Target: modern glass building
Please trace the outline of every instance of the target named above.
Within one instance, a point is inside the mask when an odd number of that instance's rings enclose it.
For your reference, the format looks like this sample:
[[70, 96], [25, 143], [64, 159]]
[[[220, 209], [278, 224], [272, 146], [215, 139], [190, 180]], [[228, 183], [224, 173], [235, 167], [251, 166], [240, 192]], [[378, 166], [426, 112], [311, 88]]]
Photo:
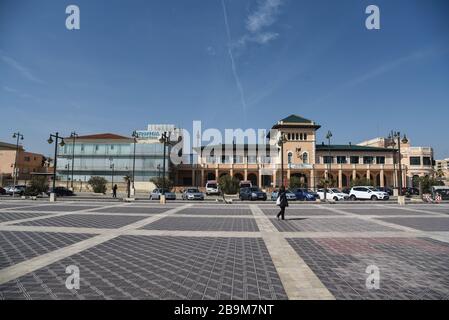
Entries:
[[[135, 168], [134, 172], [135, 182], [148, 182], [151, 178], [162, 175], [163, 161], [163, 145], [154, 134], [150, 140], [141, 130], [140, 134], [145, 137], [140, 138], [138, 133], [138, 139], [131, 138], [109, 133], [80, 136], [76, 138], [65, 138], [65, 145], [59, 148], [57, 167], [58, 180], [67, 181], [72, 181], [72, 165], [73, 167], [73, 182], [79, 181], [86, 182], [93, 176], [98, 176], [106, 178], [109, 181], [123, 182], [123, 177], [128, 176], [132, 177], [133, 173], [134, 153], [135, 155]], [[168, 162], [166, 159], [166, 168], [168, 168]]]

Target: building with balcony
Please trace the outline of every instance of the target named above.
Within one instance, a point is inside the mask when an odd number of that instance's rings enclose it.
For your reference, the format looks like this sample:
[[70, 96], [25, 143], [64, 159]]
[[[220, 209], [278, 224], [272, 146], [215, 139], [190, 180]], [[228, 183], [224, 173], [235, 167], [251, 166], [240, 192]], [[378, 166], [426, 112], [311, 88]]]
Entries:
[[26, 183], [27, 180], [30, 180], [33, 174], [46, 172], [46, 168], [45, 164], [46, 158], [42, 154], [27, 152], [22, 145], [17, 146], [14, 144], [0, 142], [0, 185], [11, 184], [16, 171], [18, 183]]
[[[287, 184], [291, 177], [297, 176], [308, 188], [316, 188], [323, 179], [331, 179], [338, 188], [350, 187], [351, 180], [362, 179], [367, 179], [377, 186], [397, 187], [399, 183], [399, 160], [397, 147], [387, 143], [387, 139], [379, 138], [353, 145], [332, 145], [316, 142], [316, 133], [321, 127], [313, 121], [296, 115], [292, 115], [277, 122], [272, 128], [265, 144], [254, 146], [243, 144], [208, 146], [207, 153], [205, 146], [198, 150], [198, 163], [180, 165], [176, 167], [176, 176], [175, 183], [179, 185], [189, 185], [204, 186], [207, 180], [215, 180], [224, 175], [230, 175], [242, 180], [248, 180], [259, 187], [268, 188], [281, 185], [281, 168], [284, 167], [284, 183]], [[413, 176], [433, 175], [433, 152], [431, 148], [411, 147], [409, 141], [405, 139], [401, 144], [402, 186], [410, 186]], [[278, 142], [281, 136], [286, 138], [283, 146], [283, 156]]]
[[445, 184], [445, 185], [449, 186], [449, 158], [447, 158], [443, 160], [436, 160], [434, 170], [438, 177], [442, 179]]

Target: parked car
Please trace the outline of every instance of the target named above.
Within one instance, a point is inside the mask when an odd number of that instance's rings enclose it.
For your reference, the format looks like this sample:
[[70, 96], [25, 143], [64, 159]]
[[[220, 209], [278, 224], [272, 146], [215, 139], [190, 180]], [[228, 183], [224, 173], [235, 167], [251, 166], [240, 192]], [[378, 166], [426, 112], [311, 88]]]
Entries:
[[343, 188], [341, 191], [341, 192], [346, 194], [349, 195], [350, 193], [351, 188]]
[[182, 199], [185, 200], [204, 200], [204, 194], [201, 192], [200, 192], [198, 188], [197, 188], [191, 187], [193, 188], [188, 188], [182, 192]]
[[0, 195], [6, 195], [6, 190], [4, 188], [0, 187]]
[[349, 196], [351, 200], [374, 200], [372, 201], [381, 200], [388, 200], [390, 195], [386, 192], [380, 191], [370, 186], [357, 186], [352, 188], [350, 192], [350, 196]]
[[[295, 201], [296, 199], [296, 195], [292, 192], [290, 190], [286, 190], [286, 194], [287, 200], [291, 201]], [[271, 199], [272, 201], [276, 201], [278, 197], [279, 193], [279, 191], [278, 190], [274, 190], [271, 194]]]
[[431, 190], [433, 200], [436, 200], [436, 198], [439, 194], [439, 196], [441, 199], [442, 200], [449, 200], [449, 187], [445, 186], [433, 186]]
[[207, 181], [205, 188], [206, 188], [206, 195], [218, 195], [220, 194], [219, 187], [217, 181], [211, 180], [213, 181]]
[[317, 197], [318, 198], [316, 194], [315, 196], [315, 193], [309, 191], [309, 190], [302, 188], [296, 188], [291, 190], [295, 195], [297, 200], [302, 201], [316, 201]]
[[50, 195], [50, 193], [55, 193], [57, 197], [69, 196], [73, 196], [75, 195], [74, 192], [64, 187], [56, 187], [53, 191], [53, 188], [49, 188], [49, 190], [45, 193], [48, 195]]
[[415, 195], [419, 195], [419, 189], [412, 187], [406, 187], [402, 188], [402, 194], [408, 196]]
[[389, 196], [393, 196], [393, 190], [391, 188], [385, 187], [376, 187], [376, 190], [377, 188], [380, 192], [381, 191], [385, 192], [389, 194]]
[[17, 185], [14, 187], [15, 186], [10, 186], [5, 188], [6, 192], [7, 195], [11, 195], [12, 196], [13, 194], [22, 196], [25, 192], [26, 188], [26, 185]]
[[152, 200], [159, 200], [162, 194], [164, 194], [167, 201], [168, 200], [176, 200], [176, 194], [173, 192], [169, 192], [171, 191], [167, 189], [157, 188], [150, 193], [149, 199]]
[[263, 200], [267, 200], [267, 196], [265, 192], [261, 191], [258, 187], [247, 187], [245, 188], [241, 188], [240, 191], [239, 196], [240, 200]]
[[[349, 199], [349, 195], [344, 193], [339, 190], [335, 188], [327, 188], [326, 191], [326, 200], [335, 200], [333, 201], [347, 200]], [[321, 200], [324, 200], [324, 189], [319, 189], [318, 192], [317, 192]]]
[[241, 188], [251, 188], [252, 186], [252, 185], [251, 181], [240, 181], [239, 186]]

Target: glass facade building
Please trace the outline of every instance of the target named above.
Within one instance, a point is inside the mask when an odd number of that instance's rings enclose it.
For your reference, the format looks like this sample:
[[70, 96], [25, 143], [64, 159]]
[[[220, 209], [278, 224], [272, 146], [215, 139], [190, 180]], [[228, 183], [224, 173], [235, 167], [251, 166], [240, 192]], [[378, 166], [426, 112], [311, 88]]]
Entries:
[[[73, 167], [73, 181], [88, 181], [91, 176], [99, 176], [111, 181], [114, 174], [114, 181], [123, 181], [123, 177], [128, 175], [132, 178], [133, 171], [134, 149], [134, 139], [111, 134], [98, 134], [100, 135], [82, 136], [76, 138], [74, 147], [72, 138], [66, 138], [64, 147], [59, 147], [57, 167], [57, 171], [58, 179], [64, 181], [71, 180], [72, 170], [72, 156], [74, 156]], [[163, 145], [156, 140], [150, 143], [137, 140], [135, 144], [135, 169], [134, 174], [136, 182], [147, 182], [152, 178], [157, 177], [162, 175], [163, 162]], [[168, 173], [168, 160], [166, 160], [166, 168]]]

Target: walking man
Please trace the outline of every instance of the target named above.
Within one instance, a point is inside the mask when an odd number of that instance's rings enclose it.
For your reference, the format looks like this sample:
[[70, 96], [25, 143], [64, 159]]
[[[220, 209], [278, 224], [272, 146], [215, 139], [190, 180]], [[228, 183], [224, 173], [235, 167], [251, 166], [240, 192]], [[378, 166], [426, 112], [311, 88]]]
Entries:
[[280, 211], [277, 215], [277, 219], [279, 219], [281, 217], [282, 220], [285, 220], [285, 216], [284, 218], [285, 212], [285, 208], [288, 207], [288, 202], [285, 187], [283, 186], [281, 186], [278, 197], [277, 201], [277, 205], [279, 205], [281, 210]]
[[113, 190], [113, 198], [117, 198], [117, 188], [118, 188], [116, 183], [113, 187], [112, 192]]

